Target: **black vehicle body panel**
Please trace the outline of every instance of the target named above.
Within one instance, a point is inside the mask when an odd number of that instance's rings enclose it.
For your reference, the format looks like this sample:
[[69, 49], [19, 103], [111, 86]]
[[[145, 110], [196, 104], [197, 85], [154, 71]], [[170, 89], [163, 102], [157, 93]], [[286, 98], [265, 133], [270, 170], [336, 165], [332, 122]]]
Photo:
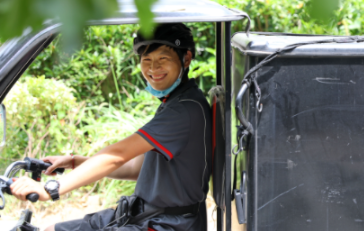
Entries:
[[[314, 231], [331, 230], [364, 230], [363, 192], [364, 188], [364, 97], [364, 54], [354, 49], [348, 51], [347, 47], [362, 47], [362, 44], [317, 44], [314, 48], [310, 45], [280, 56], [258, 70], [256, 75], [262, 94], [263, 111], [259, 113], [255, 107], [254, 86], [250, 88], [244, 98], [244, 112], [248, 121], [254, 126], [254, 133], [251, 138], [246, 155], [247, 163], [244, 167], [248, 173], [248, 214], [247, 231], [293, 230], [297, 231], [310, 230]], [[239, 39], [233, 37], [233, 71], [234, 95], [236, 95], [246, 72], [274, 50], [270, 45], [274, 44], [281, 48], [288, 44], [282, 36], [259, 36], [248, 38], [241, 34]], [[297, 42], [302, 40], [296, 36], [291, 36], [288, 40]], [[264, 45], [253, 48], [259, 43]]]

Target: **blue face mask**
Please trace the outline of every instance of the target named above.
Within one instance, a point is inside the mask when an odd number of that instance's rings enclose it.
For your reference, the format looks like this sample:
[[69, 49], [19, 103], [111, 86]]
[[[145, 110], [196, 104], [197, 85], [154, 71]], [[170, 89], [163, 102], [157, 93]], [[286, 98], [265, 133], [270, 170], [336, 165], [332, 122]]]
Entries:
[[[173, 91], [181, 82], [181, 80], [185, 70], [183, 69], [185, 68], [181, 68], [180, 74], [179, 75], [176, 81], [168, 88], [164, 90], [155, 90], [149, 83], [148, 81], [147, 86], [145, 89], [146, 90], [154, 96], [158, 98], [160, 98], [164, 97]], [[183, 64], [185, 59], [183, 57], [183, 62], [182, 62]]]
[[181, 78], [178, 78], [170, 87], [164, 90], [155, 90], [149, 83], [148, 81], [147, 86], [145, 89], [146, 90], [154, 96], [158, 98], [160, 98], [164, 97], [174, 90], [181, 82]]

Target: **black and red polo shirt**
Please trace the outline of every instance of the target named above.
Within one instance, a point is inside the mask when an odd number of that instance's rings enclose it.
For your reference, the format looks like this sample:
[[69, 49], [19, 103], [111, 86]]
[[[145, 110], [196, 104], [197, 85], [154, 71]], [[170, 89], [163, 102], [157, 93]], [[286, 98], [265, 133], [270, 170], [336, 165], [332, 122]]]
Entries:
[[[186, 206], [205, 201], [208, 190], [208, 184], [211, 171], [211, 161], [212, 151], [211, 138], [212, 128], [211, 109], [205, 97], [202, 92], [198, 87], [193, 78], [187, 82], [182, 84], [171, 93], [168, 98], [161, 103], [153, 119], [136, 132], [154, 146], [154, 150], [146, 152], [144, 162], [136, 184], [135, 194], [149, 203], [161, 207], [169, 207]], [[161, 215], [150, 220], [150, 225], [157, 230], [171, 230], [169, 229], [161, 229], [162, 226], [170, 227], [174, 230], [203, 230], [206, 222], [206, 214], [204, 202], [199, 216], [187, 218], [180, 216], [175, 216]]]

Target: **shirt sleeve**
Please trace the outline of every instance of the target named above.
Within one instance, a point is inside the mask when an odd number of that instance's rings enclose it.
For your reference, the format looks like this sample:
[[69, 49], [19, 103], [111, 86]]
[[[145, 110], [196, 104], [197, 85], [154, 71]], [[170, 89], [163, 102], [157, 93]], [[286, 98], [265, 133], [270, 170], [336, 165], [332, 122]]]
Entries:
[[190, 122], [189, 113], [181, 108], [165, 108], [159, 113], [149, 122], [136, 132], [140, 135], [152, 145], [153, 145], [157, 152], [163, 155], [168, 161], [172, 159], [182, 152], [186, 146], [188, 141], [190, 129]]

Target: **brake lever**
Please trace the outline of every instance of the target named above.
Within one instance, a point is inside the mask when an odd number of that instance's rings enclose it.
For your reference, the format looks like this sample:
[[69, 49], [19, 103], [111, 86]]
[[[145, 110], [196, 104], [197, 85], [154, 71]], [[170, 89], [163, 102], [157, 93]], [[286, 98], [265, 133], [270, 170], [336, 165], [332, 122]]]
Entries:
[[0, 176], [0, 196], [2, 201], [2, 205], [0, 206], [0, 210], [3, 210], [5, 206], [6, 203], [5, 198], [3, 192], [5, 192], [9, 194], [11, 194], [10, 188], [9, 187], [13, 182], [12, 180], [6, 177], [2, 176]]
[[0, 206], [0, 210], [3, 210], [5, 207], [5, 202], [6, 204], [5, 198], [2, 191], [0, 189], [0, 196], [2, 201], [2, 205]]

